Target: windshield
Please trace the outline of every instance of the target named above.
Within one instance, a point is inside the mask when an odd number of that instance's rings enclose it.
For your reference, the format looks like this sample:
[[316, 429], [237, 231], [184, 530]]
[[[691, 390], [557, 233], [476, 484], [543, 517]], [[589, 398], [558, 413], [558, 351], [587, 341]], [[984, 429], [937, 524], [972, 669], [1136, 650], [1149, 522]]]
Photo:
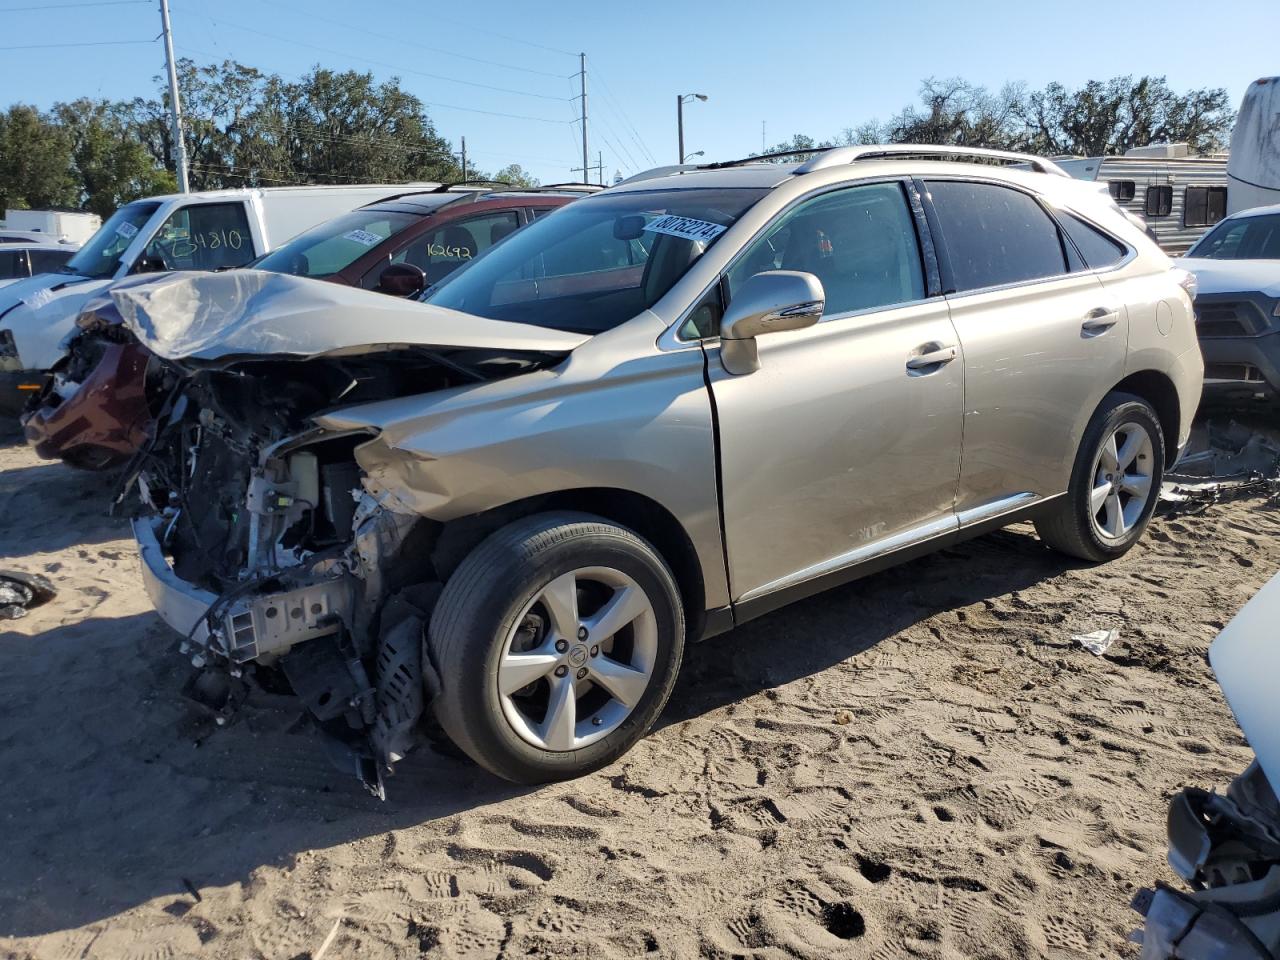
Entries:
[[140, 230], [160, 206], [157, 202], [144, 203], [131, 203], [118, 209], [62, 269], [62, 272], [77, 274], [92, 279], [104, 279], [113, 276], [120, 264], [120, 258]]
[[1280, 259], [1280, 213], [1224, 221], [1204, 237], [1187, 253], [1187, 257], [1232, 260]]
[[769, 191], [760, 189], [693, 189], [597, 195], [568, 205], [529, 225], [429, 290], [423, 299], [430, 303], [483, 317], [583, 333], [598, 333], [621, 324], [656, 303], [734, 221]]
[[360, 209], [321, 224], [295, 237], [253, 264], [256, 269], [307, 277], [325, 277], [341, 271], [388, 238], [421, 219], [417, 214]]

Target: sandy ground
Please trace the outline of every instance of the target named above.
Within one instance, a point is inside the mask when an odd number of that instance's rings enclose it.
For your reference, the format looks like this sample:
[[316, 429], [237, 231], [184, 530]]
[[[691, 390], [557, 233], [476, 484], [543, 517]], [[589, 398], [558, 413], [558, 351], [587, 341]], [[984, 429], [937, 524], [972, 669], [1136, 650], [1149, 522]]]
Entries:
[[[325, 958], [551, 956], [992, 958], [1136, 956], [1123, 941], [1138, 918], [1127, 907], [1135, 888], [1172, 875], [1164, 861], [1166, 799], [1183, 784], [1224, 785], [1251, 757], [1206, 665], [1207, 641], [1280, 565], [1280, 515], [1259, 500], [1215, 507], [1201, 517], [1156, 521], [1145, 542], [1120, 562], [1088, 570], [1046, 552], [1026, 527], [999, 533], [806, 602], [694, 648], [659, 728], [619, 764], [580, 781], [536, 789], [513, 788], [452, 757], [425, 749], [401, 765], [382, 804], [332, 770], [290, 699], [257, 694], [230, 727], [214, 728], [178, 695], [187, 669], [142, 592], [124, 522], [105, 518], [104, 481], [36, 460], [23, 446], [0, 441], [0, 566], [48, 573], [62, 591], [54, 602], [0, 628], [0, 956], [11, 958]], [[1071, 633], [1116, 626], [1123, 634], [1104, 659], [1071, 644]]]

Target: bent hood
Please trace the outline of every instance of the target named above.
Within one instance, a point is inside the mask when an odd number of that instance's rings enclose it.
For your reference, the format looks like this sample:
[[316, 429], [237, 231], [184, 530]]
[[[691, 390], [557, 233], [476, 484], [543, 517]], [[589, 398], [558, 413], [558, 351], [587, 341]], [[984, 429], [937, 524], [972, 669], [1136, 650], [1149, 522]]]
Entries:
[[1280, 297], [1280, 260], [1226, 260], [1184, 257], [1175, 261], [1175, 265], [1196, 274], [1198, 294], [1220, 294], [1260, 292], [1269, 297]]
[[0, 329], [8, 329], [12, 333], [22, 367], [26, 369], [47, 370], [62, 356], [60, 342], [73, 329], [76, 318], [86, 299], [109, 284], [110, 280], [94, 280], [71, 274], [42, 274], [20, 280], [0, 289]]
[[1210, 646], [1209, 659], [1226, 699], [1274, 791], [1280, 796], [1280, 698], [1276, 697], [1275, 680], [1280, 674], [1280, 646], [1275, 641], [1275, 625], [1280, 617], [1280, 574], [1264, 585], [1227, 625]]
[[164, 359], [215, 362], [247, 357], [287, 356], [301, 358], [381, 352], [417, 346], [568, 352], [587, 341], [587, 336], [523, 324], [487, 319], [418, 302], [317, 280], [255, 270], [238, 270], [213, 274], [182, 272], [112, 288], [109, 292], [126, 324], [143, 345]]

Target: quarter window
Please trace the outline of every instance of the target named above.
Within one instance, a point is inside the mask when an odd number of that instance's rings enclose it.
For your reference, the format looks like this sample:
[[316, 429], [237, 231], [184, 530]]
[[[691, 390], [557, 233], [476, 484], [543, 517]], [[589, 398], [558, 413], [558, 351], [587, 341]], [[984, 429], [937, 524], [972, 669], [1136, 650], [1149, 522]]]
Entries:
[[1036, 200], [1025, 193], [998, 185], [956, 181], [931, 181], [929, 190], [945, 242], [954, 276], [953, 281], [957, 292], [1035, 280], [1065, 274], [1068, 269], [1057, 226]]
[[25, 255], [25, 251], [20, 250], [8, 250], [0, 251], [0, 279], [9, 279], [28, 276]]
[[822, 283], [826, 297], [825, 315], [834, 315], [924, 299], [925, 289], [915, 226], [900, 184], [890, 183], [845, 188], [807, 201], [788, 213], [749, 247], [727, 276], [730, 297], [751, 275], [774, 269], [806, 271], [815, 275]]
[[1082, 256], [1089, 269], [1102, 269], [1113, 266], [1121, 261], [1127, 252], [1125, 247], [1096, 228], [1071, 214], [1063, 213], [1059, 216], [1060, 224]]
[[162, 225], [145, 249], [144, 256], [162, 258], [167, 270], [195, 270], [210, 271], [243, 266], [256, 256], [244, 206], [238, 203], [192, 205], [175, 211]]
[[1209, 226], [1222, 220], [1226, 215], [1227, 187], [1187, 186], [1184, 193], [1184, 226]]
[[1134, 199], [1136, 191], [1136, 182], [1129, 180], [1113, 180], [1108, 182], [1108, 189], [1112, 198], [1118, 202], [1128, 202]]
[[1160, 217], [1167, 216], [1171, 213], [1173, 192], [1171, 185], [1153, 185], [1146, 188], [1144, 211], [1147, 217]]

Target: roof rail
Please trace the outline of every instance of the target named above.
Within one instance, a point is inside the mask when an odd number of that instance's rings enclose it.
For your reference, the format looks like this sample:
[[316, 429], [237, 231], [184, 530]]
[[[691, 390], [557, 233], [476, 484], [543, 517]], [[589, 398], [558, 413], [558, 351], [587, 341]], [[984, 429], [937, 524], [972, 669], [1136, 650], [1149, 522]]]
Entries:
[[714, 162], [703, 165], [701, 169], [720, 169], [783, 158], [787, 157], [808, 156], [824, 153], [839, 148], [828, 146], [815, 146], [805, 149], [795, 149], [769, 152], [750, 156], [735, 160]]
[[992, 149], [945, 145], [921, 144], [880, 144], [847, 146], [830, 148], [800, 166], [794, 173], [798, 175], [866, 159], [930, 156], [999, 160], [1014, 164], [1025, 164], [1040, 173], [1069, 177], [1067, 173], [1048, 159], [1027, 154]]
[[700, 170], [708, 167], [694, 164], [676, 164], [656, 167], [636, 174], [623, 180], [614, 187], [664, 177], [672, 174]]

